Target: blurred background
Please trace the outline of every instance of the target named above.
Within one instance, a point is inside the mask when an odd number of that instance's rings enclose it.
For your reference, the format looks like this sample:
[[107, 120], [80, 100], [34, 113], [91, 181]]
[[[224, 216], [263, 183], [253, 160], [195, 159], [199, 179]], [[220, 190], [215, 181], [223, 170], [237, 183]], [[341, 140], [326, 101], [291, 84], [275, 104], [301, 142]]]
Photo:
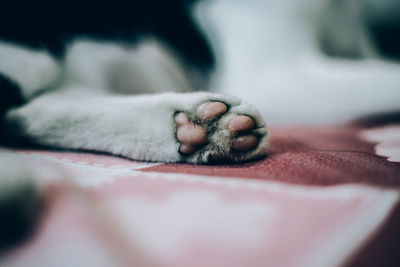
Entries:
[[303, 1], [289, 0], [253, 0], [245, 1], [223, 0], [199, 1], [195, 11], [196, 18], [209, 39], [217, 57], [217, 72], [213, 79], [212, 88], [217, 91], [237, 95], [258, 107], [262, 112], [267, 121], [278, 123], [306, 123], [315, 124], [339, 122], [362, 116], [392, 112], [400, 110], [400, 1], [394, 0], [307, 0]]

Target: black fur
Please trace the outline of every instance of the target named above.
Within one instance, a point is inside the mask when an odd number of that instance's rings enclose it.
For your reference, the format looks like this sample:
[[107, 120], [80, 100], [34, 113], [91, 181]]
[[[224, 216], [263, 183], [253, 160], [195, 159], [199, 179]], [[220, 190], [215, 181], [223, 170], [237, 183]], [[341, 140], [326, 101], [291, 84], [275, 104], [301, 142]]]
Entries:
[[24, 240], [34, 231], [40, 219], [40, 215], [43, 213], [45, 206], [44, 200], [37, 191], [36, 187], [32, 180], [26, 178], [17, 189], [12, 189], [14, 190], [12, 194], [8, 192], [0, 195], [0, 256], [4, 253], [10, 250]]
[[2, 118], [5, 112], [9, 109], [13, 107], [19, 106], [24, 104], [24, 100], [22, 95], [20, 87], [14, 82], [6, 76], [4, 74], [0, 73], [0, 117]]
[[23, 105], [26, 102], [23, 97], [20, 86], [14, 82], [6, 76], [0, 72], [0, 146], [22, 146], [30, 143], [29, 139], [23, 140], [20, 135], [23, 131], [20, 129], [24, 126], [22, 122], [14, 122], [12, 127], [6, 127], [4, 121], [4, 117], [6, 113], [9, 109]]
[[193, 64], [205, 71], [213, 66], [214, 58], [206, 40], [197, 29], [189, 13], [193, 1], [175, 0], [164, 1], [160, 0], [123, 0], [103, 1], [87, 0], [51, 1], [41, 0], [29, 1], [7, 0], [1, 2], [0, 15], [0, 40], [4, 40], [50, 51], [53, 55], [60, 56], [64, 55], [66, 43], [75, 38], [85, 36], [93, 38], [119, 41], [131, 43], [141, 36], [146, 35], [153, 35], [163, 40], [179, 53], [186, 62]]

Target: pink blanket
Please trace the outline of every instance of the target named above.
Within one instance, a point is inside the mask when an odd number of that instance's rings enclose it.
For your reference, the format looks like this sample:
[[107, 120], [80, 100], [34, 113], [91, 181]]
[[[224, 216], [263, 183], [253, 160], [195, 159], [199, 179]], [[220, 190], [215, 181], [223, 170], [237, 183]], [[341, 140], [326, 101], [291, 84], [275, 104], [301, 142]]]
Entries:
[[342, 125], [326, 127], [271, 127], [271, 140], [268, 158], [240, 165], [200, 166], [177, 164], [143, 163], [113, 156], [85, 153], [44, 151], [9, 151], [16, 157], [25, 159], [27, 163], [51, 165], [64, 170], [64, 181], [48, 179], [46, 187], [49, 193], [50, 205], [36, 232], [28, 241], [7, 255], [1, 263], [6, 266], [231, 266], [400, 266], [400, 207], [399, 203], [400, 173], [400, 124], [388, 124], [368, 128], [358, 125]]

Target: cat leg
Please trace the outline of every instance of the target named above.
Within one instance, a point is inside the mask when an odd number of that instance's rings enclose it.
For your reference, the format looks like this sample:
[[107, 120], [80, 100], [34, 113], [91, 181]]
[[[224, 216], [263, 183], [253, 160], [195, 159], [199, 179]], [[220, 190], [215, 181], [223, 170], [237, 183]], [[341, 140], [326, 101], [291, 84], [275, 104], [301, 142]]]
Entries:
[[45, 51], [34, 50], [11, 44], [0, 41], [0, 72], [8, 78], [19, 85], [22, 95], [25, 100], [29, 100], [41, 91], [41, 90], [46, 89], [54, 85], [60, 77], [61, 69], [58, 62]]
[[264, 121], [257, 111], [252, 107], [242, 103], [236, 98], [223, 95], [207, 93], [169, 93], [150, 95], [122, 96], [95, 96], [82, 99], [80, 94], [74, 95], [73, 90], [61, 91], [35, 98], [23, 108], [13, 109], [7, 113], [6, 122], [12, 125], [19, 125], [23, 136], [30, 138], [36, 143], [55, 147], [101, 151], [124, 156], [138, 160], [172, 162], [206, 163], [219, 161], [240, 162], [251, 160], [266, 154], [266, 148], [268, 141], [268, 132]]

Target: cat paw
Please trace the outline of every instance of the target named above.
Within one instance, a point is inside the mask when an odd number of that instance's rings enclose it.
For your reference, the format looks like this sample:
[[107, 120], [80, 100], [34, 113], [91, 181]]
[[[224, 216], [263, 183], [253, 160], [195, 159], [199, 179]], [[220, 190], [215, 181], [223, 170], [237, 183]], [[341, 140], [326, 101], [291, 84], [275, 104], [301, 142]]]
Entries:
[[200, 104], [193, 112], [186, 112], [182, 111], [175, 114], [174, 119], [176, 126], [176, 138], [179, 143], [179, 151], [186, 162], [197, 163], [238, 162], [242, 162], [254, 159], [266, 155], [266, 150], [268, 143], [268, 131], [264, 121], [258, 112], [251, 106], [244, 104], [238, 104], [234, 105], [221, 101], [209, 101]]

